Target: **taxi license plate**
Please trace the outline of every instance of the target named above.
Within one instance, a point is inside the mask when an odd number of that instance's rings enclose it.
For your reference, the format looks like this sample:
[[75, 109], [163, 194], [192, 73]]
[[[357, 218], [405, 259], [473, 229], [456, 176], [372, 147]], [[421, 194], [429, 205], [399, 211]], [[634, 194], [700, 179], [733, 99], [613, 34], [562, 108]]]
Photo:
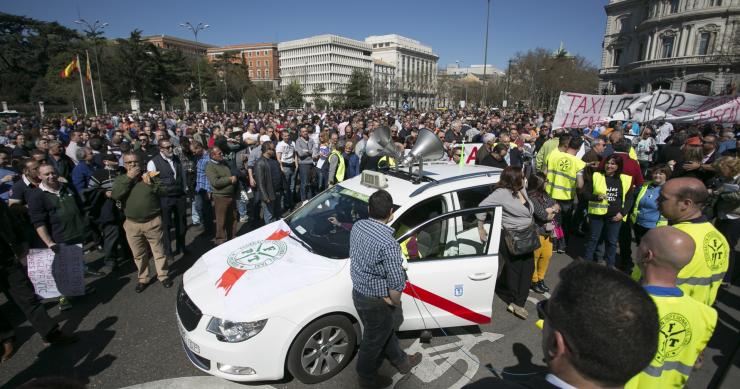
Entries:
[[200, 347], [188, 337], [187, 333], [178, 316], [177, 320], [179, 332], [186, 347], [196, 354], [200, 354]]

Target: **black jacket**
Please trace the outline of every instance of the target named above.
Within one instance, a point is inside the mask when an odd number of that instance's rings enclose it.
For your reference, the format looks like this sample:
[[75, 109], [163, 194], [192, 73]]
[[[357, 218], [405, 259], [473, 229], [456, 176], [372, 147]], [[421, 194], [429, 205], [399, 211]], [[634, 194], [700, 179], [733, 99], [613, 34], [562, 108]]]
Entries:
[[264, 201], [269, 198], [270, 202], [277, 200], [277, 196], [274, 183], [268, 160], [263, 157], [260, 157], [255, 164], [254, 173], [260, 198], [260, 200]]

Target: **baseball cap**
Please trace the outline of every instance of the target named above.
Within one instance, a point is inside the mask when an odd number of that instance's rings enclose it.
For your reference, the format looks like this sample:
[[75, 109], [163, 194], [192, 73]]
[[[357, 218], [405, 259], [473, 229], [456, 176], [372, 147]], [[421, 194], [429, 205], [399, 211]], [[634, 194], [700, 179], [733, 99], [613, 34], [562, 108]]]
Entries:
[[267, 142], [271, 141], [271, 138], [267, 135], [261, 135], [259, 139], [260, 143]]

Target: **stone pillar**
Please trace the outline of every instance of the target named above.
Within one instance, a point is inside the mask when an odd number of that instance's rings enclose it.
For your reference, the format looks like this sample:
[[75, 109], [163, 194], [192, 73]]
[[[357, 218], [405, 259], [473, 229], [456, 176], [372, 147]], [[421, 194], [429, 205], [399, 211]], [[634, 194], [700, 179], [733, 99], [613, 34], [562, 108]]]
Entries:
[[162, 98], [160, 101], [161, 110], [162, 112], [166, 111], [166, 103], [164, 99]]
[[185, 98], [184, 100], [185, 112], [188, 113], [189, 113], [190, 109], [190, 103], [189, 99]]
[[202, 113], [203, 112], [208, 112], [207, 103], [207, 99], [205, 98], [201, 98]]
[[245, 103], [244, 99], [241, 99], [240, 103], [241, 111], [245, 111]]
[[133, 113], [139, 113], [140, 109], [140, 102], [137, 98], [133, 97], [130, 100], [131, 109]]
[[2, 110], [4, 111], [8, 111], [8, 105], [6, 101], [3, 101], [1, 102], [2, 106]]
[[43, 118], [44, 118], [45, 109], [44, 107], [44, 103], [43, 101], [39, 101], [38, 103], [40, 112], [40, 117]]

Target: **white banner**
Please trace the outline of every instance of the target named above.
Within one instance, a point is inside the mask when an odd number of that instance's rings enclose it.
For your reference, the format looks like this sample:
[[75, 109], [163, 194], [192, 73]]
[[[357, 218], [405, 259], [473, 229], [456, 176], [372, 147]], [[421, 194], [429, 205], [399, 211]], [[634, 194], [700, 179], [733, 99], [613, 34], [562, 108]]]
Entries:
[[36, 294], [44, 298], [53, 298], [61, 296], [78, 296], [83, 295], [85, 291], [83, 261], [83, 250], [81, 245], [70, 245], [60, 244], [60, 251], [56, 256], [51, 249], [30, 249], [27, 258], [29, 280], [33, 283]]
[[606, 123], [610, 121], [635, 121], [639, 122], [664, 121], [675, 123], [740, 123], [740, 96], [703, 96], [668, 90], [658, 90], [648, 93], [613, 95], [594, 95], [566, 92], [561, 92], [552, 128], [581, 128], [599, 123]]

